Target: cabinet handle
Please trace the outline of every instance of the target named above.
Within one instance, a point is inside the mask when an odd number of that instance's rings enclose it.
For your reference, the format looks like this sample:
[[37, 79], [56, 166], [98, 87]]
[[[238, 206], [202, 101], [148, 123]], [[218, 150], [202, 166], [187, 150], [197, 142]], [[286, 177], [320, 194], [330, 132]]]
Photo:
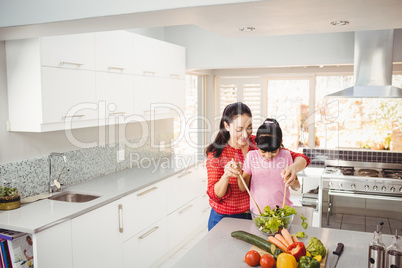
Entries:
[[191, 204], [189, 205], [185, 208], [177, 213], [182, 214], [184, 213], [193, 207], [193, 205]]
[[125, 70], [125, 68], [112, 66], [109, 66], [108, 69], [113, 69], [123, 71]]
[[142, 196], [147, 194], [159, 188], [157, 187], [153, 187], [145, 191], [138, 194], [136, 195], [138, 196]]
[[114, 113], [109, 113], [109, 115], [122, 115], [127, 113], [125, 112], [112, 112]]
[[192, 173], [192, 171], [187, 171], [189, 172], [186, 172], [182, 174], [178, 175], [178, 178], [181, 178], [188, 175]]
[[138, 239], [143, 239], [149, 235], [154, 232], [158, 229], [159, 229], [159, 226], [156, 226], [144, 234], [139, 237]]
[[123, 208], [122, 204], [119, 204], [118, 208], [118, 212], [119, 228], [119, 232], [122, 233], [123, 233]]
[[155, 72], [151, 71], [143, 71], [143, 75], [150, 75], [155, 76]]
[[71, 62], [61, 61], [60, 64], [63, 65], [75, 65], [79, 67], [85, 64]]
[[180, 75], [178, 74], [170, 74], [170, 78], [176, 78], [176, 79], [180, 78]]
[[78, 118], [86, 116], [82, 114], [78, 114], [78, 115], [65, 116], [61, 117], [64, 119], [69, 118]]

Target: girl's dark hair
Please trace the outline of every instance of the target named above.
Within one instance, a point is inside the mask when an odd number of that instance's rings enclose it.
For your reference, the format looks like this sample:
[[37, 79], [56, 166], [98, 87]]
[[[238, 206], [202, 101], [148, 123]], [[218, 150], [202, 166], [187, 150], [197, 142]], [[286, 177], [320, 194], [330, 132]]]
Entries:
[[213, 152], [215, 158], [218, 158], [221, 154], [230, 137], [230, 133], [226, 129], [224, 123], [225, 121], [228, 125], [239, 115], [248, 115], [251, 119], [252, 115], [250, 108], [246, 104], [239, 102], [238, 102], [227, 105], [223, 111], [222, 117], [219, 126], [219, 132], [216, 137], [213, 143], [206, 147], [205, 154], [207, 155], [211, 152]]
[[273, 152], [280, 148], [282, 143], [282, 131], [280, 127], [278, 122], [275, 119], [267, 118], [262, 125], [258, 128], [255, 140], [257, 144], [257, 148], [265, 152]]

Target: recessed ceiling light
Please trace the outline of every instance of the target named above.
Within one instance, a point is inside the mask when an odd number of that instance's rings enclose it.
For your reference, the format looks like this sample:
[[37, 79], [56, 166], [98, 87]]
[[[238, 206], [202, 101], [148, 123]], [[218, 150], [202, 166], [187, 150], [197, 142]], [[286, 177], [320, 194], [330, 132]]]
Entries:
[[240, 27], [239, 30], [243, 32], [252, 32], [256, 30], [254, 27]]
[[349, 21], [341, 20], [337, 21], [333, 21], [332, 20], [331, 25], [336, 26], [344, 26], [349, 24]]

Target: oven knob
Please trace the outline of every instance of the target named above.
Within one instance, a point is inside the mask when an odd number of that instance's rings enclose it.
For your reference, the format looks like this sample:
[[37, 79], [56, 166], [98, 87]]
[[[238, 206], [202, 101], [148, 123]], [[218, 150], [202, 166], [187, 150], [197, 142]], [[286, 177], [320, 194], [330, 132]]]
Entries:
[[388, 189], [386, 188], [388, 187], [384, 186], [382, 187], [382, 191], [386, 191]]
[[377, 186], [373, 186], [373, 190], [377, 191], [376, 190], [379, 188]]
[[329, 184], [329, 187], [332, 187], [332, 182], [329, 182], [328, 186]]
[[338, 184], [339, 188], [342, 188], [343, 184], [342, 186], [342, 183], [340, 183]]
[[390, 190], [391, 192], [395, 192], [395, 187], [391, 187]]
[[355, 189], [356, 187], [355, 183], [354, 185], [353, 183], [351, 186], [352, 189]]
[[402, 186], [399, 190], [402, 194]]
[[364, 187], [365, 190], [368, 190], [369, 188], [368, 184], [367, 186], [366, 184]]

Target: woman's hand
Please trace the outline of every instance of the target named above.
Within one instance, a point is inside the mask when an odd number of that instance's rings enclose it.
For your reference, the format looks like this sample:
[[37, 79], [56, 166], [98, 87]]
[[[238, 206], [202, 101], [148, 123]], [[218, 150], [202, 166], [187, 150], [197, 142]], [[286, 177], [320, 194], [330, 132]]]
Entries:
[[281, 175], [285, 182], [286, 186], [290, 186], [297, 178], [297, 172], [298, 172], [293, 165], [291, 165], [282, 170]]
[[226, 164], [224, 168], [224, 172], [223, 177], [229, 178], [232, 177], [238, 177], [240, 172], [241, 172], [241, 168], [242, 166], [241, 162], [236, 162], [233, 160], [232, 160]]

